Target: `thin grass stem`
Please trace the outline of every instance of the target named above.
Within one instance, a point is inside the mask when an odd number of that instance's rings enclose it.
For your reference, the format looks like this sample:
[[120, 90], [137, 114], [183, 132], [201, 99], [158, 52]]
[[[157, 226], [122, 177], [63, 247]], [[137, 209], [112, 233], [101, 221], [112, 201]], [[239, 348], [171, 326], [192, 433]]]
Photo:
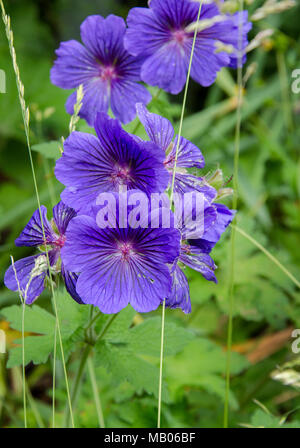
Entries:
[[55, 422], [55, 410], [56, 390], [56, 362], [57, 342], [57, 322], [56, 320], [55, 325], [54, 340], [53, 359], [53, 365], [52, 384], [52, 426], [54, 429], [56, 425]]
[[273, 255], [261, 244], [251, 236], [242, 229], [236, 225], [232, 224], [231, 227], [234, 228], [239, 233], [247, 239], [266, 255], [290, 280], [299, 288], [300, 288], [300, 281], [298, 281], [290, 271], [284, 267], [282, 263]]
[[94, 365], [93, 361], [91, 357], [89, 357], [87, 361], [89, 373], [93, 391], [93, 393], [95, 401], [98, 420], [99, 426], [101, 428], [105, 428], [105, 424], [104, 419], [102, 407], [96, 378]]
[[157, 428], [161, 428], [161, 411], [162, 391], [162, 381], [163, 365], [164, 345], [164, 336], [165, 316], [165, 300], [163, 301], [162, 310], [162, 318], [161, 337], [160, 358], [159, 380], [158, 403], [158, 411], [157, 424]]
[[22, 292], [17, 274], [15, 266], [13, 257], [11, 255], [11, 262], [18, 289], [19, 296], [22, 306], [21, 331], [22, 349], [21, 347], [22, 353], [22, 379], [23, 401], [23, 405], [24, 423], [24, 427], [27, 428], [27, 414], [26, 391], [26, 383], [25, 360], [25, 314], [26, 300], [26, 296], [24, 299]]
[[[177, 143], [176, 147], [175, 158], [172, 176], [171, 190], [170, 195], [170, 206], [172, 207], [173, 198], [174, 192], [175, 179], [178, 153], [179, 149], [180, 141], [182, 133], [183, 122], [185, 111], [187, 96], [190, 78], [191, 69], [197, 35], [197, 28], [199, 23], [201, 12], [203, 0], [200, 0], [199, 7], [193, 39], [188, 69], [187, 78], [185, 86], [184, 94], [181, 113], [179, 128], [177, 139]], [[160, 362], [159, 382], [158, 397], [158, 412], [157, 427], [160, 428], [161, 422], [161, 410], [162, 388], [163, 366], [164, 340], [165, 313], [165, 299], [162, 306], [162, 316], [161, 339]]]
[[[74, 408], [77, 401], [80, 386], [86, 363], [91, 352], [94, 346], [98, 341], [102, 339], [108, 330], [115, 319], [118, 315], [118, 313], [111, 315], [106, 322], [98, 335], [94, 339], [93, 343], [87, 344], [82, 353], [79, 365], [72, 389], [72, 399], [71, 403]], [[68, 428], [69, 422], [69, 418], [70, 416], [68, 412], [66, 412], [65, 417], [65, 422], [64, 426]], [[90, 326], [87, 327], [90, 328]]]
[[[238, 181], [239, 163], [240, 143], [241, 123], [242, 117], [241, 110], [242, 106], [243, 88], [242, 55], [243, 48], [242, 47], [243, 40], [242, 36], [243, 30], [243, 20], [242, 16], [243, 8], [243, 0], [239, 0], [239, 11], [240, 17], [238, 33], [238, 58], [237, 81], [238, 88], [236, 120], [235, 135], [234, 162], [233, 193], [232, 209], [236, 210], [238, 205]], [[232, 345], [233, 323], [234, 295], [234, 281], [235, 247], [235, 228], [233, 227], [231, 232], [230, 251], [229, 277], [228, 296], [229, 311], [228, 316], [227, 342], [226, 363], [226, 371], [224, 409], [224, 428], [228, 428], [229, 410], [230, 376], [231, 368], [231, 351]]]
[[[35, 171], [31, 149], [29, 124], [30, 118], [29, 108], [26, 105], [24, 94], [24, 86], [21, 80], [19, 68], [17, 62], [15, 49], [13, 43], [13, 34], [10, 23], [10, 17], [6, 14], [3, 2], [4, 1], [0, 0], [0, 4], [2, 13], [2, 19], [4, 23], [11, 57], [16, 78], [16, 82], [21, 109], [25, 133], [28, 152], [36, 197], [40, 216], [44, 240], [46, 241], [44, 224], [41, 209], [40, 198], [37, 183]], [[45, 250], [49, 272], [54, 311], [57, 322], [57, 326], [60, 346], [63, 364], [66, 385], [69, 407], [70, 405], [70, 412], [73, 428], [74, 424], [73, 413], [71, 407], [71, 403], [68, 380], [61, 334], [54, 289], [51, 272], [51, 267], [47, 247], [45, 244]]]
[[21, 330], [22, 334], [22, 371], [23, 391], [23, 398], [24, 418], [24, 427], [27, 428], [27, 422], [26, 401], [26, 385], [25, 380], [26, 382], [25, 371], [25, 309], [26, 305], [24, 300], [23, 299], [22, 306], [22, 326]]

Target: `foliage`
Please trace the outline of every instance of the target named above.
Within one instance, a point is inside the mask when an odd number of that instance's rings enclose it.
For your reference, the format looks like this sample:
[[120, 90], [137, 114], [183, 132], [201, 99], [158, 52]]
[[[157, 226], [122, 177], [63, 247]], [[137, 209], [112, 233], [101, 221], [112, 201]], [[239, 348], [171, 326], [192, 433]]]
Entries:
[[[275, 32], [269, 40], [249, 56], [247, 65], [256, 64], [256, 70], [245, 84], [239, 177], [240, 190], [237, 225], [257, 240], [273, 254], [298, 278], [300, 265], [299, 240], [300, 221], [299, 144], [300, 139], [299, 96], [290, 92], [291, 74], [300, 59], [298, 20], [300, 10], [299, 5], [292, 10], [268, 17], [255, 24], [251, 37], [263, 29], [274, 28]], [[299, 390], [274, 376], [274, 370], [282, 364], [284, 371], [290, 368], [291, 344], [289, 333], [300, 325], [300, 295], [294, 284], [262, 253], [241, 235], [237, 233], [235, 275], [235, 298], [232, 366], [232, 388], [230, 398], [230, 427], [300, 427], [299, 416], [295, 411], [300, 405]], [[191, 287], [192, 314], [187, 316], [178, 311], [166, 310], [165, 363], [163, 391], [163, 425], [169, 427], [222, 427], [224, 387], [229, 251], [228, 232], [212, 254], [218, 265], [216, 285], [207, 282], [197, 273], [186, 270]], [[156, 425], [160, 331], [160, 311], [145, 316], [137, 314], [129, 307], [122, 311], [100, 340], [96, 338], [106, 325], [108, 317], [103, 315], [97, 319], [92, 332], [86, 328], [90, 313], [88, 305], [80, 307], [57, 287], [56, 296], [70, 383], [74, 382], [83, 350], [90, 342], [100, 391], [105, 420], [108, 427], [150, 427]], [[78, 7], [73, 9], [71, 1], [56, 0], [53, 13], [52, 2], [22, 1], [7, 6], [15, 33], [15, 43], [27, 101], [31, 112], [31, 136], [41, 200], [47, 206], [58, 200], [62, 187], [52, 175], [62, 136], [68, 137], [69, 118], [63, 106], [69, 93], [51, 85], [48, 75], [58, 41], [77, 37], [80, 22], [87, 14], [112, 12], [126, 16], [129, 6], [121, 6], [116, 2], [78, 2]], [[0, 216], [1, 246], [0, 257], [1, 279], [9, 263], [9, 253], [16, 259], [32, 254], [29, 248], [15, 248], [14, 240], [28, 220], [36, 205], [14, 78], [3, 28], [0, 26], [0, 68], [6, 71], [7, 94], [0, 94]], [[236, 118], [236, 87], [234, 71], [222, 70], [215, 85], [208, 89], [191, 84], [188, 96], [187, 112], [183, 127], [183, 135], [201, 148], [208, 162], [202, 175], [222, 166], [229, 188], [233, 167], [234, 133]], [[42, 422], [46, 427], [51, 424], [52, 369], [55, 327], [55, 320], [49, 292], [45, 291], [38, 303], [26, 308], [25, 323], [26, 369], [28, 384]], [[17, 295], [2, 287], [0, 291], [0, 328], [7, 332], [8, 356], [0, 355], [0, 426], [22, 427], [19, 368], [22, 360], [20, 347], [21, 309]], [[85, 375], [76, 407], [76, 425], [84, 427], [98, 426], [90, 379]], [[178, 124], [181, 99], [161, 94], [150, 106], [153, 112], [160, 113]], [[57, 423], [62, 425], [66, 399], [64, 378], [59, 360], [57, 368]], [[39, 426], [37, 414], [29, 404], [28, 426]], [[247, 7], [253, 12], [262, 2], [256, 0]], [[76, 129], [92, 132], [81, 120]], [[74, 30], [64, 26], [68, 9], [68, 23], [74, 22]], [[253, 399], [260, 400], [268, 409], [258, 408]], [[125, 128], [130, 132], [137, 126], [135, 121]], [[60, 347], [57, 343], [57, 356], [60, 360]], [[223, 201], [230, 206], [230, 198]]]

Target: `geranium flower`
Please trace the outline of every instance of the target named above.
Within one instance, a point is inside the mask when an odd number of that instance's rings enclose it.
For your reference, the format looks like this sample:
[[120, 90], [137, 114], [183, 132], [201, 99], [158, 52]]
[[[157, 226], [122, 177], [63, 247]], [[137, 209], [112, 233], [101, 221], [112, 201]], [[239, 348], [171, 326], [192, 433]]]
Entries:
[[[60, 252], [66, 241], [66, 230], [71, 220], [76, 214], [74, 210], [66, 206], [63, 202], [59, 202], [53, 209], [53, 227], [47, 218], [47, 210], [45, 206], [41, 206], [41, 211], [44, 228], [44, 234], [43, 236], [42, 224], [39, 209], [35, 211], [28, 223], [20, 235], [15, 241], [16, 246], [38, 247], [43, 251], [36, 255], [30, 256], [19, 260], [9, 267], [5, 274], [4, 282], [7, 288], [17, 292], [20, 288], [22, 295], [26, 300], [26, 304], [31, 304], [43, 291], [45, 287], [45, 280], [49, 270], [47, 257], [45, 251], [47, 245], [50, 266], [56, 271], [60, 270], [67, 290], [70, 294], [78, 303], [82, 302], [75, 289], [77, 278], [76, 274], [67, 270], [61, 262], [60, 266]], [[54, 229], [55, 225], [56, 231]]]
[[99, 193], [107, 191], [118, 191], [120, 186], [126, 186], [127, 190], [136, 189], [149, 193], [164, 191], [168, 184], [168, 173], [163, 164], [164, 153], [158, 146], [150, 142], [138, 142], [122, 129], [118, 121], [110, 118], [105, 114], [99, 113], [95, 122], [95, 129], [98, 136], [80, 132], [73, 132], [64, 144], [64, 152], [61, 158], [57, 161], [55, 171], [56, 177], [67, 187], [61, 195], [62, 200], [77, 211], [86, 212], [95, 201]]
[[[168, 265], [172, 265], [179, 254], [180, 242], [180, 231], [174, 228], [163, 228], [160, 224], [156, 229], [149, 226], [149, 217], [141, 216], [141, 222], [138, 227], [129, 225], [125, 226], [121, 223], [121, 216], [126, 216], [130, 220], [130, 209], [127, 202], [120, 201], [119, 196], [115, 194], [117, 206], [112, 211], [113, 217], [110, 222], [114, 224], [105, 228], [98, 225], [95, 216], [80, 215], [73, 219], [67, 230], [67, 240], [62, 252], [63, 263], [69, 270], [80, 272], [75, 289], [85, 303], [97, 306], [104, 314], [117, 313], [130, 303], [137, 312], [148, 312], [157, 308], [170, 293], [172, 281]], [[161, 209], [151, 211], [151, 214], [161, 213]], [[166, 213], [171, 213], [168, 208]]]
[[[184, 87], [186, 80], [194, 33], [188, 26], [196, 22], [199, 9], [199, 2], [188, 0], [151, 0], [148, 8], [134, 8], [130, 10], [127, 20], [128, 28], [124, 41], [125, 47], [131, 54], [136, 56], [143, 55], [145, 59], [141, 68], [141, 77], [143, 81], [151, 85], [157, 86], [173, 94], [179, 93]], [[232, 56], [224, 51], [216, 52], [218, 43], [231, 45], [236, 51], [239, 47], [239, 27], [237, 23], [239, 15], [224, 15], [222, 20], [214, 23], [215, 17], [219, 17], [221, 13], [218, 7], [215, 3], [201, 5], [200, 25], [203, 20], [212, 20], [211, 25], [199, 31], [197, 35], [191, 70], [191, 77], [202, 86], [209, 86], [215, 81], [217, 73], [222, 67], [236, 64], [236, 52]], [[243, 34], [240, 47], [243, 51], [247, 44], [247, 33], [252, 26], [247, 21], [247, 11], [242, 16]]]
[[[124, 123], [130, 122], [136, 115], [135, 106], [136, 102], [148, 103], [151, 99], [151, 95], [146, 88], [138, 83], [141, 79], [140, 72], [142, 61], [141, 57], [134, 57], [125, 50], [123, 42], [126, 27], [123, 19], [114, 15], [110, 15], [106, 18], [96, 15], [87, 17], [81, 26], [81, 39], [84, 45], [74, 40], [61, 43], [59, 48], [56, 52], [57, 58], [51, 71], [51, 82], [57, 86], [66, 89], [74, 89], [83, 83], [83, 91], [84, 95], [81, 109], [79, 115], [87, 121], [89, 125], [93, 127], [97, 112], [107, 112], [110, 105], [114, 115]], [[67, 113], [73, 114], [76, 101], [76, 91], [69, 98], [66, 104]]]
[[[174, 192], [180, 194], [196, 190], [213, 200], [216, 195], [216, 190], [208, 185], [204, 178], [198, 177], [188, 173], [187, 168], [195, 168], [202, 169], [205, 165], [204, 158], [199, 148], [185, 138], [181, 137], [178, 149], [174, 187]], [[162, 149], [165, 155], [164, 164], [169, 173], [169, 187], [172, 184], [173, 172], [175, 164], [176, 152], [178, 141], [178, 135], [173, 142], [174, 132], [173, 127], [169, 120], [156, 114], [149, 112], [143, 104], [139, 103], [136, 105], [139, 118], [144, 127], [147, 134], [151, 141]]]
[[[166, 306], [173, 309], [180, 308], [186, 313], [191, 313], [191, 304], [188, 281], [182, 269], [186, 266], [201, 273], [206, 280], [218, 283], [214, 272], [217, 266], [215, 264], [209, 253], [214, 246], [219, 240], [221, 236], [234, 217], [236, 211], [228, 209], [224, 204], [212, 203], [205, 209], [204, 214], [205, 224], [203, 229], [203, 233], [200, 238], [188, 239], [188, 235], [186, 227], [186, 222], [181, 228], [181, 233], [182, 237], [180, 255], [176, 261], [171, 271], [172, 279], [172, 289], [171, 293], [166, 300]], [[213, 207], [214, 213], [211, 211]]]

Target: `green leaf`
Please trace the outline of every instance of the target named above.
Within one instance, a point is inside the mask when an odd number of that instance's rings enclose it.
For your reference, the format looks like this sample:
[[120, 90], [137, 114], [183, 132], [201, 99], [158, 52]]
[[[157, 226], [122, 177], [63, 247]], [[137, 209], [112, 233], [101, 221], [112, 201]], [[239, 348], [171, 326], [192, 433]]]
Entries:
[[[53, 349], [53, 345], [55, 326], [55, 317], [35, 304], [31, 307], [26, 307], [24, 323], [24, 328], [26, 332], [37, 333], [37, 336], [27, 336], [24, 341], [25, 349], [25, 364], [31, 362], [38, 364], [46, 362], [50, 353]], [[22, 305], [15, 305], [10, 307], [4, 308], [1, 312], [10, 323], [10, 326], [14, 329], [21, 331], [22, 325]], [[19, 339], [15, 342], [20, 345], [10, 350], [9, 358], [7, 366], [11, 367], [22, 364], [22, 353], [21, 340]]]
[[[42, 334], [46, 335], [52, 332], [55, 324], [55, 319], [53, 315], [36, 305], [32, 305], [31, 307], [27, 306], [25, 312], [25, 317], [24, 326], [25, 332], [30, 332], [35, 333]], [[10, 323], [11, 327], [16, 330], [21, 331], [22, 326], [22, 322], [21, 318], [22, 314], [22, 305], [14, 305], [3, 309], [1, 312]]]
[[[140, 395], [144, 391], [157, 397], [158, 391], [158, 384], [159, 370], [157, 366], [137, 356], [131, 348], [125, 344], [122, 346], [116, 346], [105, 341], [101, 341], [97, 344], [95, 360], [96, 365], [102, 365], [111, 374], [112, 382], [116, 385], [122, 382], [127, 381], [134, 386], [135, 391]], [[167, 390], [165, 384], [163, 384], [162, 394], [162, 398], [166, 403], [169, 399]]]
[[[148, 318], [142, 323], [132, 328], [129, 339], [131, 347], [135, 353], [159, 357], [160, 353], [161, 327], [161, 317]], [[164, 356], [174, 355], [182, 350], [190, 341], [194, 339], [195, 335], [191, 332], [170, 322], [165, 322], [165, 334], [164, 338], [165, 342], [164, 347]]]
[[[184, 392], [185, 387], [193, 387], [203, 389], [212, 394], [216, 395], [219, 399], [224, 400], [225, 382], [223, 377], [225, 366], [225, 361], [226, 355], [220, 346], [205, 338], [197, 338], [188, 345], [183, 352], [177, 355], [173, 358], [166, 359], [165, 366], [166, 375], [168, 384], [173, 395], [176, 396], [178, 392]], [[232, 375], [237, 374], [249, 366], [249, 364], [245, 357], [232, 352], [231, 371]], [[230, 403], [232, 407], [236, 409], [238, 405], [234, 396], [231, 392], [230, 397]]]
[[56, 141], [50, 141], [52, 142], [43, 143], [34, 145], [30, 148], [34, 151], [38, 152], [47, 158], [56, 160], [60, 158], [61, 156], [60, 146], [60, 142]]
[[[96, 365], [103, 366], [112, 376], [113, 381], [117, 384], [124, 381], [128, 381], [135, 389], [138, 394], [144, 391], [157, 397], [158, 389], [158, 379], [159, 373], [158, 366], [158, 359], [154, 361], [152, 358], [158, 358], [160, 354], [161, 336], [161, 317], [150, 317], [137, 325], [131, 326], [134, 316], [137, 313], [129, 306], [117, 316], [114, 323], [107, 332], [104, 339], [99, 341], [95, 347], [95, 359]], [[181, 351], [194, 337], [193, 333], [172, 323], [166, 322], [165, 327], [165, 356], [173, 355]], [[167, 402], [168, 398], [166, 386], [164, 385], [163, 399]]]
[[[37, 305], [30, 306], [26, 306], [24, 324], [25, 332], [35, 333], [36, 335], [25, 336], [25, 363], [33, 362], [35, 364], [45, 363], [52, 352], [54, 347], [54, 340], [56, 320], [52, 314]], [[67, 358], [70, 354], [77, 346], [76, 344], [84, 339], [84, 325], [87, 321], [89, 311], [88, 307], [80, 306], [66, 293], [56, 291], [56, 299], [59, 319], [65, 357]], [[22, 325], [22, 305], [15, 305], [3, 309], [1, 312], [10, 323], [10, 326], [14, 329], [21, 331]], [[22, 352], [21, 341], [19, 338], [16, 342], [18, 346], [11, 349], [9, 356], [8, 367], [22, 364]], [[60, 357], [60, 347], [57, 339], [57, 353]]]
[[290, 423], [284, 423], [281, 418], [275, 416], [270, 413], [265, 412], [261, 409], [257, 409], [254, 413], [251, 418], [251, 424], [249, 425], [242, 425], [245, 426], [249, 426], [253, 428], [299, 428], [300, 423], [299, 421], [295, 421]]

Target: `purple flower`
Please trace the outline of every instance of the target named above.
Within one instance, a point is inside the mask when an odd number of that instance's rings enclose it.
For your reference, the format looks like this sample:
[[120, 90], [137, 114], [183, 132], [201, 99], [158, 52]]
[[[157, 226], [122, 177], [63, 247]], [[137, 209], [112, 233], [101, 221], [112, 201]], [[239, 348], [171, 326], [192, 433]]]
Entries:
[[[199, 148], [181, 136], [178, 149], [177, 156], [176, 170], [174, 186], [174, 193], [183, 193], [196, 190], [213, 200], [216, 195], [216, 191], [206, 183], [204, 179], [193, 175], [187, 172], [187, 168], [195, 168], [202, 169], [205, 165], [204, 158]], [[139, 118], [142, 123], [151, 142], [158, 146], [163, 150], [165, 157], [164, 164], [169, 173], [169, 186], [171, 186], [176, 155], [176, 150], [178, 142], [178, 135], [173, 142], [174, 130], [171, 123], [165, 118], [153, 113], [149, 113], [145, 106], [140, 103], [136, 105]]]
[[[60, 252], [66, 241], [66, 230], [70, 221], [76, 214], [74, 210], [68, 207], [63, 202], [59, 202], [53, 209], [53, 227], [47, 218], [47, 207], [41, 206], [42, 221], [41, 218], [39, 210], [35, 211], [30, 220], [15, 242], [16, 246], [20, 246], [39, 247], [44, 250], [47, 245], [50, 267], [56, 270], [60, 256]], [[4, 280], [6, 287], [14, 291], [19, 291], [19, 286], [23, 296], [26, 300], [26, 304], [30, 304], [43, 292], [46, 277], [48, 273], [48, 260], [45, 252], [41, 252], [37, 255], [31, 256], [19, 260], [14, 263], [14, 267], [11, 265], [6, 272]], [[66, 285], [66, 289], [77, 303], [83, 303], [75, 290], [77, 275], [71, 272], [67, 271], [62, 262], [61, 267], [61, 273]], [[44, 235], [42, 228], [43, 221], [44, 229]], [[56, 227], [57, 232], [53, 229]]]
[[217, 282], [214, 272], [216, 268], [215, 264], [209, 253], [218, 241], [235, 215], [235, 211], [228, 209], [224, 204], [213, 203], [204, 210], [204, 232], [201, 238], [191, 239], [187, 241], [188, 235], [186, 227], [190, 224], [187, 222], [181, 229], [182, 240], [181, 245], [180, 255], [171, 272], [172, 278], [172, 290], [166, 301], [166, 306], [170, 308], [180, 308], [186, 313], [191, 313], [191, 305], [188, 282], [182, 268], [186, 266], [201, 273], [204, 278], [209, 281]]
[[[141, 78], [146, 83], [157, 86], [173, 94], [179, 93], [185, 86], [194, 33], [186, 27], [196, 22], [199, 9], [199, 3], [191, 0], [150, 0], [149, 8], [133, 8], [129, 13], [127, 21], [128, 27], [124, 40], [125, 48], [134, 56], [144, 55], [145, 59], [141, 68]], [[227, 52], [216, 52], [216, 43], [231, 44], [237, 50], [239, 34], [237, 23], [237, 15], [231, 16], [226, 14], [222, 21], [214, 23], [208, 28], [198, 31], [191, 70], [191, 77], [202, 86], [209, 86], [215, 81], [217, 72], [224, 66], [232, 65], [233, 61]], [[202, 5], [200, 20], [213, 19], [221, 14], [218, 7], [215, 3]], [[247, 43], [247, 33], [251, 26], [247, 21], [246, 12], [243, 18], [244, 23], [242, 44], [244, 49]]]
[[98, 113], [95, 123], [96, 136], [79, 132], [73, 132], [64, 144], [64, 152], [61, 159], [57, 161], [55, 171], [56, 177], [67, 187], [61, 195], [62, 200], [77, 211], [88, 212], [91, 206], [95, 201], [99, 193], [109, 191], [118, 191], [120, 186], [126, 186], [128, 190], [137, 189], [148, 193], [165, 191], [168, 183], [168, 173], [163, 165], [164, 153], [158, 146], [150, 142], [137, 141], [122, 129], [118, 121], [110, 118], [106, 114]]
[[[223, 43], [231, 45], [236, 48], [237, 51], [231, 54], [230, 55], [230, 60], [229, 67], [233, 68], [237, 68], [239, 60], [240, 58], [243, 65], [246, 61], [246, 57], [245, 50], [248, 44], [248, 40], [247, 35], [252, 27], [252, 23], [248, 21], [248, 11], [244, 11], [242, 12], [238, 12], [233, 15], [232, 18], [234, 26], [234, 32], [223, 37]], [[241, 42], [239, 42], [239, 33], [241, 33]]]
[[[176, 229], [159, 227], [153, 228], [143, 225], [148, 223], [148, 216], [137, 229], [129, 225], [122, 227], [120, 218], [125, 213], [129, 220], [129, 210], [115, 194], [118, 205], [116, 210], [123, 210], [114, 214], [114, 225], [104, 228], [98, 225], [96, 217], [80, 215], [73, 219], [67, 230], [67, 240], [62, 252], [62, 257], [64, 264], [69, 270], [80, 273], [77, 281], [76, 290], [84, 303], [96, 305], [103, 313], [109, 314], [118, 312], [130, 303], [137, 312], [148, 312], [157, 308], [170, 293], [172, 281], [168, 265], [172, 265], [179, 254], [180, 242], [180, 232]], [[151, 213], [157, 213], [154, 209]]]
[[184, 313], [191, 313], [191, 304], [188, 281], [182, 269], [185, 265], [196, 271], [200, 272], [205, 279], [217, 283], [217, 280], [214, 273], [216, 266], [210, 256], [206, 254], [199, 248], [186, 244], [182, 244], [179, 258], [171, 273], [172, 277], [172, 288], [171, 293], [166, 300], [166, 306], [172, 309], [181, 308]]
[[195, 239], [190, 242], [200, 248], [204, 252], [208, 254], [213, 248], [219, 240], [221, 236], [232, 221], [235, 215], [236, 211], [228, 209], [224, 204], [213, 203], [217, 211], [217, 217], [214, 225], [206, 229], [204, 233], [200, 239]]
[[[74, 40], [61, 43], [59, 48], [56, 52], [57, 58], [51, 71], [51, 80], [53, 84], [65, 89], [73, 89], [83, 84], [84, 95], [83, 102], [79, 115], [87, 121], [89, 125], [93, 127], [97, 112], [107, 112], [110, 105], [115, 116], [123, 122], [127, 123], [134, 119], [136, 113], [135, 108], [136, 102], [148, 103], [151, 99], [151, 95], [145, 87], [139, 84], [142, 61], [141, 57], [134, 57], [125, 50], [123, 42], [126, 27], [123, 19], [114, 15], [110, 15], [106, 19], [100, 16], [88, 16], [81, 26], [81, 39], [84, 45]], [[66, 105], [67, 113], [73, 114], [76, 97], [76, 91], [69, 98]]]

